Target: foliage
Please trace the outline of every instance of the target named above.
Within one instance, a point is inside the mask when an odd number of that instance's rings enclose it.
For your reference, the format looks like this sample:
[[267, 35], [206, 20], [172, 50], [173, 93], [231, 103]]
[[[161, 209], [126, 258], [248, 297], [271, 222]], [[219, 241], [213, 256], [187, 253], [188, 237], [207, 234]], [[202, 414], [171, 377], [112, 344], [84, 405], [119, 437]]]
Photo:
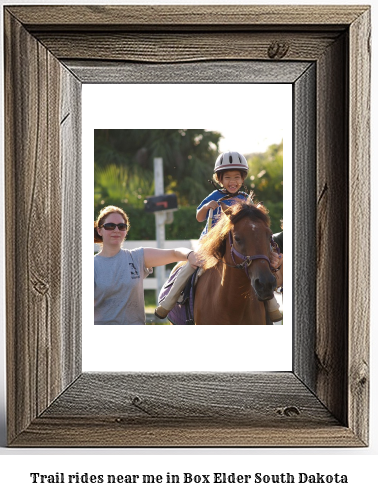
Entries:
[[[153, 214], [147, 213], [142, 209], [134, 206], [129, 206], [122, 202], [110, 200], [108, 204], [113, 204], [123, 209], [128, 215], [130, 223], [130, 229], [127, 238], [130, 240], [155, 240], [155, 218]], [[100, 211], [103, 206], [95, 206], [94, 219], [96, 220]]]
[[268, 147], [267, 152], [251, 154], [247, 157], [249, 166], [249, 176], [244, 183], [254, 192], [254, 202], [260, 201], [269, 209], [271, 220], [271, 225], [273, 232], [280, 232], [280, 221], [283, 216], [283, 141], [279, 144], [274, 144]]
[[[182, 207], [177, 211], [174, 212], [174, 223], [165, 225], [165, 234], [167, 240], [194, 239], [198, 239], [201, 233], [205, 223], [199, 223], [196, 219], [196, 207], [192, 206], [188, 207]], [[138, 208], [119, 203], [118, 206], [124, 209], [128, 216], [130, 221], [130, 230], [127, 238], [130, 240], [155, 240], [156, 236], [155, 231], [155, 214], [147, 213]], [[95, 219], [98, 215], [98, 211], [95, 210]]]
[[[181, 205], [198, 204], [208, 193], [208, 185], [205, 181], [212, 176], [214, 162], [218, 154], [218, 144], [222, 134], [218, 132], [207, 131], [203, 129], [166, 129], [104, 130], [95, 130], [95, 169], [102, 170], [113, 164], [119, 169], [118, 174], [122, 183], [124, 179], [124, 169], [128, 173], [127, 178], [125, 199], [130, 199], [129, 190], [129, 181], [134, 180], [134, 185], [139, 184], [141, 189], [140, 194], [144, 197], [151, 193], [153, 182], [153, 158], [158, 157], [163, 158], [164, 166], [164, 177], [165, 193], [175, 192]], [[106, 192], [101, 194], [106, 204], [108, 204]]]
[[172, 224], [166, 225], [166, 239], [198, 239], [206, 223], [199, 223], [196, 219], [196, 206], [190, 206], [188, 207], [181, 207], [178, 211], [174, 213], [174, 221]]
[[275, 202], [268, 202], [264, 203], [264, 206], [268, 209], [270, 218], [271, 220], [271, 228], [273, 232], [273, 233], [277, 233], [281, 231], [281, 222], [283, 215], [283, 203], [282, 201], [274, 203]]
[[253, 190], [255, 194], [255, 198], [262, 202], [266, 201], [275, 202], [282, 201], [283, 197], [283, 142], [279, 144], [269, 146], [266, 152], [253, 154], [248, 157], [249, 169], [249, 179], [247, 179], [247, 183]]
[[142, 178], [134, 174], [127, 169], [117, 165], [112, 164], [102, 167], [95, 163], [94, 174], [94, 203], [100, 210], [102, 206], [111, 204], [118, 205], [123, 204], [135, 207], [143, 208], [145, 197], [153, 194], [152, 174], [148, 173]]
[[[161, 130], [149, 130], [95, 130], [95, 163], [94, 174], [95, 178], [94, 197], [95, 219], [103, 206], [111, 204], [122, 207], [130, 217], [131, 229], [128, 238], [135, 240], [155, 240], [155, 218], [153, 214], [144, 213], [143, 202], [146, 197], [154, 194], [153, 161], [155, 157], [163, 157], [165, 180], [165, 193], [177, 193], [180, 209], [174, 213], [174, 223], [166, 226], [166, 239], [198, 239], [204, 226], [196, 221], [196, 207], [213, 189], [206, 181], [212, 177], [214, 161], [218, 153], [218, 144], [222, 134], [201, 129]], [[254, 191], [254, 200], [262, 202], [268, 208], [273, 232], [279, 232], [283, 211], [283, 142], [269, 146], [266, 152], [248, 155], [249, 175], [245, 181], [246, 188]]]
[[[165, 225], [165, 234], [167, 240], [194, 239], [198, 239], [206, 223], [199, 223], [196, 219], [196, 206], [190, 206], [188, 207], [180, 207], [179, 210], [174, 212], [174, 223]], [[128, 235], [128, 240], [155, 240], [156, 236], [155, 231], [155, 219], [154, 214], [144, 212], [144, 210], [120, 203], [116, 206], [119, 206], [125, 210], [129, 217], [130, 221], [130, 231]], [[269, 211], [269, 215], [271, 219], [271, 228], [274, 233], [280, 232], [280, 221], [282, 218], [282, 202], [275, 203], [267, 202], [265, 205]], [[99, 210], [95, 209], [94, 218], [97, 218]]]

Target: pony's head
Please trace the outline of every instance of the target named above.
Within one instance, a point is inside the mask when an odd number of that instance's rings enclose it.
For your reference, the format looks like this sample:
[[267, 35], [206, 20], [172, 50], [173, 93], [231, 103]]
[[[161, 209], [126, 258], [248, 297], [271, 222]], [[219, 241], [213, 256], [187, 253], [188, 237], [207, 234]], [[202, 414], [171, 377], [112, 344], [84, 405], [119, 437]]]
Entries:
[[204, 269], [207, 269], [216, 265], [225, 254], [228, 234], [232, 231], [238, 222], [245, 218], [256, 224], [261, 223], [267, 228], [270, 228], [270, 220], [267, 209], [260, 203], [255, 204], [248, 198], [244, 201], [236, 201], [232, 206], [228, 206], [221, 202], [222, 211], [216, 224], [200, 241], [200, 245], [197, 253], [202, 260]]
[[[245, 269], [258, 298], [263, 301], [272, 298], [276, 280], [270, 271], [269, 261], [271, 249], [271, 239], [270, 220], [267, 209], [260, 203], [255, 205], [250, 198], [245, 201], [237, 202], [230, 207], [221, 203], [222, 211], [218, 221], [205, 237], [201, 238], [198, 254], [202, 262], [203, 269], [207, 269], [216, 266], [228, 251], [226, 258], [228, 265], [232, 264], [239, 265], [243, 264], [243, 257], [251, 257], [245, 260]], [[231, 241], [233, 246], [231, 249]]]

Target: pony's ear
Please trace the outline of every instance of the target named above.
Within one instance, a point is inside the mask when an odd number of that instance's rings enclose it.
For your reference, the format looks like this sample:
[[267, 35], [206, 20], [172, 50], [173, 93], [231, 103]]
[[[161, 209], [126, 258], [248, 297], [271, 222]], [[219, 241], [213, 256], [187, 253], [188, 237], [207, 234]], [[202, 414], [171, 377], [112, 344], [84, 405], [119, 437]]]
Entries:
[[222, 212], [227, 216], [230, 216], [231, 212], [231, 207], [227, 205], [223, 202], [221, 200], [220, 204]]

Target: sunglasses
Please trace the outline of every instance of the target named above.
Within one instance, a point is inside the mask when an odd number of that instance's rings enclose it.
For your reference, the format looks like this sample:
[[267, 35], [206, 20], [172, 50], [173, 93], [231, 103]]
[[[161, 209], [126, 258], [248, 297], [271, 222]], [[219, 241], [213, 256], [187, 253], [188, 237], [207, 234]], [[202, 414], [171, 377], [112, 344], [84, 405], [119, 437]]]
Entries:
[[121, 223], [117, 224], [113, 223], [106, 223], [101, 226], [102, 227], [107, 231], [114, 230], [117, 226], [120, 231], [125, 231], [127, 228], [127, 224], [125, 223]]

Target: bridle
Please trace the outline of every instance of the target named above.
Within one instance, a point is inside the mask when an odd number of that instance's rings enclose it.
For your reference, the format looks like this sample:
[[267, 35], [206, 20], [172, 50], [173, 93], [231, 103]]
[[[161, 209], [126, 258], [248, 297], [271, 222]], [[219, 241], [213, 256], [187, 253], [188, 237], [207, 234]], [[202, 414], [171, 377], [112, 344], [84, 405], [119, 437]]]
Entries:
[[[229, 240], [231, 251], [231, 256], [233, 261], [235, 265], [233, 266], [226, 263], [229, 267], [237, 268], [240, 269], [244, 269], [249, 278], [248, 272], [248, 268], [254, 260], [262, 259], [266, 260], [271, 268], [269, 259], [266, 255], [258, 254], [252, 256], [248, 256], [244, 255], [239, 252], [234, 248], [232, 234], [230, 230], [229, 235]], [[239, 258], [243, 260], [238, 265], [235, 260], [234, 255]]]
[[[231, 251], [231, 256], [233, 261], [235, 265], [231, 265], [221, 259], [216, 259], [222, 261], [226, 266], [239, 269], [244, 269], [249, 279], [248, 268], [254, 260], [262, 259], [267, 261], [269, 265], [271, 272], [275, 273], [279, 270], [271, 267], [269, 258], [266, 255], [258, 254], [252, 256], [248, 256], [244, 255], [239, 252], [234, 248], [232, 234], [231, 229], [229, 232], [229, 240]], [[278, 244], [274, 241], [272, 235], [271, 237], [270, 244], [272, 249], [279, 250]], [[217, 201], [219, 202], [234, 196], [236, 196], [229, 193]], [[243, 260], [238, 265], [235, 260], [234, 255], [239, 258]], [[221, 192], [215, 185], [212, 181], [208, 181], [214, 185], [219, 192]], [[244, 193], [239, 193], [237, 194], [242, 194], [246, 197], [249, 197]]]

